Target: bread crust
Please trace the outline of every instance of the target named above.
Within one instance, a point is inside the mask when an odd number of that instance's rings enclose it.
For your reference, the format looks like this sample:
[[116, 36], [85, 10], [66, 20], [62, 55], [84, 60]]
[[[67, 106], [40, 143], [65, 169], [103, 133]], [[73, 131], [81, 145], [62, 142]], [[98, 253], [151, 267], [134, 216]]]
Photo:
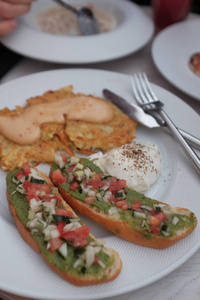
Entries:
[[[52, 176], [52, 172], [50, 172], [50, 177], [56, 186], [58, 187], [61, 194], [65, 201], [77, 212], [91, 219], [97, 223], [103, 226], [114, 233], [118, 236], [124, 239], [134, 243], [138, 245], [152, 248], [157, 249], [164, 249], [169, 247], [188, 235], [194, 230], [197, 224], [197, 218], [195, 221], [194, 227], [188, 230], [182, 231], [179, 235], [171, 237], [166, 237], [155, 235], [149, 239], [145, 238], [143, 234], [143, 230], [139, 231], [128, 225], [127, 222], [113, 219], [110, 215], [106, 214], [94, 209], [93, 207], [84, 202], [78, 200], [73, 197], [68, 193], [54, 180]], [[181, 214], [189, 216], [189, 214], [192, 212], [187, 209], [177, 207], [172, 209], [172, 212]], [[166, 205], [170, 207], [168, 204], [159, 202]]]
[[[77, 276], [69, 272], [58, 269], [54, 264], [47, 261], [45, 256], [41, 252], [39, 244], [34, 240], [30, 231], [26, 227], [20, 220], [13, 205], [12, 205], [9, 194], [7, 189], [7, 198], [10, 212], [14, 220], [18, 230], [21, 236], [24, 240], [32, 249], [41, 254], [43, 260], [47, 263], [50, 268], [62, 278], [72, 284], [78, 286], [85, 286], [104, 283], [108, 282], [116, 278], [119, 274], [123, 265], [118, 253], [114, 249], [110, 248], [104, 247], [105, 252], [111, 255], [114, 255], [115, 259], [115, 263], [113, 265], [106, 269], [106, 273], [102, 268], [102, 270], [97, 277], [90, 275]], [[72, 208], [63, 200], [61, 196], [60, 196], [65, 209], [69, 210], [73, 213], [74, 217], [80, 218], [76, 215]], [[53, 186], [51, 180], [41, 171], [40, 174], [46, 181], [49, 185]], [[94, 238], [96, 238], [91, 234], [89, 235]], [[101, 279], [104, 277], [106, 279]]]

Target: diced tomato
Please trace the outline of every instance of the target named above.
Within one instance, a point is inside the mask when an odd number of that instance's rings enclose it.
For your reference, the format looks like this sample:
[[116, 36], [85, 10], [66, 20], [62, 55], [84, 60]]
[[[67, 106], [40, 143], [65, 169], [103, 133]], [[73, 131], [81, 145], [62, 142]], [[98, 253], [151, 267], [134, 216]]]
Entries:
[[106, 199], [110, 202], [116, 202], [120, 199], [117, 198], [114, 198], [114, 197], [112, 193], [109, 198]]
[[87, 182], [85, 178], [82, 178], [82, 183], [84, 188], [88, 187], [87, 186]]
[[97, 264], [99, 260], [100, 260], [98, 256], [95, 255], [94, 261], [93, 264]]
[[126, 200], [121, 200], [117, 202], [116, 201], [116, 205], [117, 207], [123, 209], [121, 210], [125, 210], [129, 208], [129, 206]]
[[93, 203], [96, 199], [97, 198], [89, 196], [85, 198], [85, 202], [89, 204]]
[[62, 242], [60, 238], [55, 238], [49, 241], [50, 245], [50, 249], [53, 253], [54, 252], [60, 248], [62, 244]]
[[60, 198], [56, 196], [51, 196], [47, 194], [48, 195], [44, 195], [42, 198], [42, 200], [46, 201], [47, 202], [51, 202], [52, 199], [56, 199], [57, 201], [57, 206], [59, 206], [60, 205], [62, 201], [61, 198]]
[[26, 195], [29, 202], [31, 198], [36, 198], [37, 201], [40, 200], [40, 199], [37, 194], [38, 190], [40, 193], [40, 191], [44, 191], [46, 194], [50, 194], [51, 191], [49, 186], [46, 184], [40, 184], [32, 183], [28, 181], [25, 181], [23, 185], [23, 187], [26, 191], [27, 189], [27, 193]]
[[103, 176], [103, 174], [101, 173], [97, 173], [93, 175], [92, 178], [93, 180], [97, 180], [98, 181], [99, 179], [100, 181]]
[[96, 189], [100, 187], [103, 187], [106, 183], [102, 181], [101, 180], [102, 176], [103, 178], [103, 174], [101, 173], [97, 173], [92, 177], [91, 182], [91, 184], [94, 189]]
[[109, 177], [106, 179], [110, 182], [116, 182], [117, 181], [117, 177]]
[[67, 210], [63, 208], [59, 209], [57, 209], [56, 212], [57, 215], [67, 216], [68, 217], [72, 217], [73, 215], [73, 213], [72, 212]]
[[121, 179], [116, 182], [117, 184], [117, 190], [119, 190], [125, 187], [126, 187], [126, 180], [122, 179]]
[[26, 180], [23, 185], [23, 188], [27, 190], [32, 191], [33, 189], [33, 193], [36, 191], [44, 191], [47, 193], [45, 194], [50, 194], [51, 192], [50, 187], [46, 184], [39, 184], [30, 182]]
[[62, 238], [72, 243], [74, 247], [78, 248], [82, 248], [86, 246], [88, 244], [88, 240], [85, 236], [81, 235], [74, 230], [75, 231], [68, 231], [64, 232], [61, 234], [61, 238]]
[[84, 236], [88, 237], [89, 234], [91, 230], [91, 227], [86, 226], [82, 226], [80, 227], [75, 229], [75, 231], [79, 233], [80, 234], [84, 235]]
[[154, 216], [150, 216], [150, 222], [152, 225], [159, 226], [161, 222], [161, 220]]
[[[121, 201], [119, 198], [115, 198], [113, 195], [111, 202], [117, 203], [117, 202]], [[110, 200], [109, 199], [109, 201], [110, 201]]]
[[26, 175], [22, 172], [19, 172], [15, 174], [15, 176], [17, 179], [18, 180], [19, 180]]
[[127, 210], [129, 207], [127, 202], [125, 205], [124, 203], [121, 207], [122, 210]]
[[77, 164], [72, 164], [74, 165], [70, 165], [72, 166], [67, 169], [68, 173], [73, 171], [73, 170], [76, 165]]
[[67, 155], [64, 153], [60, 153], [60, 155], [62, 158], [63, 162], [65, 162], [66, 164], [67, 160]]
[[142, 204], [139, 200], [135, 200], [133, 204], [132, 202], [131, 208], [133, 209], [137, 209], [140, 208]]
[[116, 182], [110, 182], [110, 185], [108, 190], [112, 192], [117, 191], [116, 186]]
[[74, 191], [78, 189], [79, 188], [79, 184], [75, 181], [73, 182], [72, 182], [70, 186], [70, 190], [73, 190]]
[[26, 177], [27, 176], [31, 173], [29, 162], [27, 161], [23, 166], [23, 171]]
[[23, 183], [23, 187], [26, 191], [30, 185], [31, 187], [31, 183], [27, 180]]
[[122, 179], [121, 180], [115, 181], [114, 180], [110, 182], [110, 185], [108, 190], [112, 192], [118, 191], [119, 190], [125, 187], [126, 185], [126, 181]]
[[168, 218], [166, 214], [162, 212], [156, 212], [155, 208], [154, 210], [153, 208], [150, 212], [151, 215], [156, 217], [157, 218], [161, 221], [168, 221]]
[[168, 221], [168, 218], [166, 214], [162, 212], [160, 212], [156, 214], [156, 218], [157, 218], [161, 221]]
[[156, 210], [154, 209], [153, 208], [150, 212], [151, 215], [154, 216], [157, 214]]
[[29, 203], [33, 197], [34, 198], [36, 199], [36, 201], [40, 201], [41, 200], [39, 196], [35, 195], [27, 195], [26, 193], [26, 197]]
[[152, 225], [150, 228], [151, 231], [155, 234], [159, 234], [160, 232], [160, 228], [158, 226]]
[[91, 229], [91, 227], [84, 226], [77, 228], [73, 231], [69, 231], [63, 232], [60, 237], [72, 243], [74, 247], [81, 248], [85, 247], [88, 243], [88, 235]]
[[52, 176], [55, 181], [59, 184], [61, 184], [65, 182], [67, 182], [67, 178], [65, 177], [64, 176], [61, 171], [62, 170], [58, 169], [54, 171]]
[[65, 222], [58, 222], [57, 230], [60, 232], [60, 235], [63, 231], [63, 229], [66, 224]]

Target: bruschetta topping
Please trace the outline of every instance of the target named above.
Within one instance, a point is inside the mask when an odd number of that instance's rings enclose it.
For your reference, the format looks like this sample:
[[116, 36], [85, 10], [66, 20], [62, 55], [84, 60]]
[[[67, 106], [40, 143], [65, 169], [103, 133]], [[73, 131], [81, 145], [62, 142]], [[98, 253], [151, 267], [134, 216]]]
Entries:
[[[12, 177], [12, 181], [17, 185], [15, 192], [20, 192], [21, 194], [25, 194], [29, 204], [27, 228], [34, 234], [43, 235], [48, 250], [52, 252], [58, 251], [63, 258], [66, 259], [68, 255], [68, 246], [73, 247], [74, 251], [76, 251], [76, 255], [77, 259], [73, 265], [73, 268], [80, 268], [82, 270], [86, 269], [97, 263], [101, 268], [105, 269], [106, 267], [105, 263], [100, 258], [99, 253], [103, 251], [104, 241], [99, 239], [95, 240], [89, 236], [91, 228], [84, 225], [80, 219], [73, 215], [72, 211], [68, 210], [63, 207], [61, 198], [57, 196], [58, 192], [57, 188], [50, 187], [43, 178], [39, 175], [35, 169], [29, 167], [29, 163], [25, 163], [21, 171], [17, 173]], [[57, 170], [56, 175], [60, 182], [66, 181], [60, 170]], [[79, 165], [76, 169], [80, 169]]]
[[52, 177], [56, 182], [66, 189], [74, 197], [94, 207], [98, 208], [101, 212], [121, 220], [128, 220], [132, 219], [135, 226], [139, 227], [148, 234], [162, 235], [162, 236], [167, 237], [171, 236], [176, 226], [178, 229], [178, 226], [181, 216], [177, 215], [174, 215], [167, 205], [161, 204], [158, 201], [150, 199], [135, 191], [127, 188], [125, 180], [108, 175], [104, 175], [101, 169], [85, 158], [73, 157], [61, 162], [62, 157], [56, 154], [55, 161], [61, 168], [56, 168], [53, 170]]

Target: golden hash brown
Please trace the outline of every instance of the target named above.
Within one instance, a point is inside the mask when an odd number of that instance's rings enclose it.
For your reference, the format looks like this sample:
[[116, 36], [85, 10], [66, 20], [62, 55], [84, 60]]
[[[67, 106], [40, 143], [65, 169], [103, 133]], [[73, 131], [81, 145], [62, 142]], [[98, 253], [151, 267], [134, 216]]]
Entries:
[[118, 147], [130, 141], [136, 137], [134, 135], [137, 123], [119, 110], [116, 106], [108, 102], [107, 102], [112, 108], [114, 112], [114, 118], [109, 122], [105, 124], [92, 124], [87, 122], [66, 120], [66, 128], [65, 132], [69, 138], [74, 144], [78, 149], [88, 150], [93, 149], [100, 149], [104, 151], [109, 150], [113, 148]]
[[[41, 139], [35, 143], [31, 145], [20, 145], [12, 142], [0, 134], [0, 167], [4, 170], [10, 170], [16, 167], [21, 167], [29, 159], [32, 165], [36, 165], [41, 162], [52, 163], [54, 155], [56, 150], [62, 150], [66, 151], [69, 155], [73, 155], [74, 146], [69, 140], [66, 135], [65, 130], [65, 125], [53, 123], [45, 123], [41, 125]], [[72, 85], [54, 92], [50, 91], [46, 92], [44, 95], [31, 98], [27, 100], [27, 106], [33, 105], [38, 103], [54, 101], [68, 97], [72, 97], [74, 95], [72, 92]], [[7, 108], [0, 110], [0, 115], [10, 116], [19, 115], [23, 113], [25, 109], [24, 107], [16, 106], [16, 110], [10, 110]]]
[[[65, 131], [69, 139], [78, 149], [87, 150], [93, 150], [99, 148], [104, 151], [120, 146], [130, 141], [136, 137], [134, 135], [137, 123], [119, 110], [116, 106], [105, 100], [99, 97], [99, 99], [104, 101], [111, 106], [114, 112], [114, 118], [109, 123], [103, 124], [97, 124], [86, 122], [80, 121], [66, 120], [66, 127]], [[72, 91], [73, 89], [72, 85], [62, 89], [55, 92], [51, 91], [46, 92], [43, 96], [39, 96], [28, 100], [26, 104], [31, 105], [41, 103], [56, 101], [65, 97], [66, 97], [65, 93], [67, 90], [67, 97], [77, 97], [84, 94], [79, 93], [75, 95]], [[98, 99], [97, 97], [94, 98]]]
[[74, 94], [73, 91], [73, 86], [71, 85], [66, 87], [65, 87], [55, 91], [50, 90], [46, 92], [41, 96], [37, 96], [29, 98], [27, 101], [27, 106], [29, 106], [42, 103], [53, 102], [66, 98], [71, 98], [81, 94]]
[[[136, 128], [137, 123], [124, 114], [115, 106], [105, 100], [104, 101], [111, 106], [114, 112], [114, 118], [109, 123], [103, 124], [96, 124], [87, 122], [66, 120], [66, 125], [54, 123], [45, 123], [40, 126], [41, 130], [41, 139], [31, 145], [20, 145], [12, 142], [0, 134], [0, 167], [5, 170], [12, 169], [16, 167], [20, 167], [28, 160], [34, 165], [43, 162], [51, 163], [53, 159], [56, 150], [64, 150], [70, 155], [79, 150], [86, 153], [90, 153], [90, 150], [99, 148], [105, 151], [114, 148], [131, 141], [134, 137], [134, 133]], [[48, 91], [40, 96], [32, 97], [27, 100], [27, 107], [37, 104], [57, 101], [66, 98], [76, 97], [84, 95], [80, 93], [74, 94], [72, 86], [68, 86], [55, 91]], [[17, 106], [15, 110], [10, 110], [7, 108], [0, 110], [0, 115], [12, 116], [22, 114], [26, 108]]]
[[60, 141], [58, 137], [54, 136], [53, 139], [46, 141], [41, 140], [31, 145], [19, 145], [8, 140], [4, 136], [0, 135], [0, 167], [4, 170], [11, 170], [17, 167], [21, 167], [28, 159], [33, 167], [41, 162], [52, 163], [54, 155], [56, 150], [59, 149], [68, 152], [68, 148]]

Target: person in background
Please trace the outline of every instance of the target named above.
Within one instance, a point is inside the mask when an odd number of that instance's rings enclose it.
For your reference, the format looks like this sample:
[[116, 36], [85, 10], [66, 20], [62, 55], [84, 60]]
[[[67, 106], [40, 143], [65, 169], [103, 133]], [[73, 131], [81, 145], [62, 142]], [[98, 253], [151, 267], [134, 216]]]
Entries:
[[0, 0], [0, 36], [2, 36], [6, 35], [10, 33], [16, 28], [17, 24], [16, 16], [17, 17], [27, 13], [30, 9], [31, 5], [31, 3], [36, 0]]

